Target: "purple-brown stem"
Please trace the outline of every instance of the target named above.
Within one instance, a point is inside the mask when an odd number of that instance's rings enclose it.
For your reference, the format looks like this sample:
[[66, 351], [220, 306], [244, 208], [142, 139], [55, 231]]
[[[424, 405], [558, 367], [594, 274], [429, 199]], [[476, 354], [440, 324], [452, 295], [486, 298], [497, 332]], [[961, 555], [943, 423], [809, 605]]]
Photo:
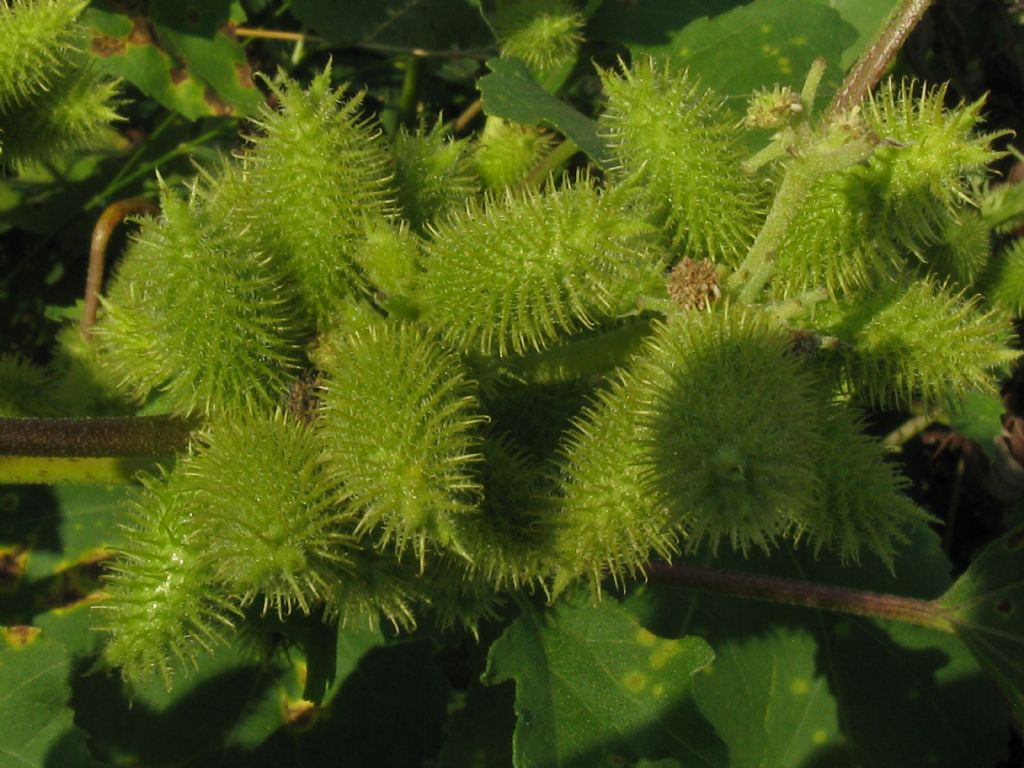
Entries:
[[114, 202], [105, 208], [95, 224], [91, 240], [83, 312], [80, 322], [81, 333], [88, 338], [96, 321], [105, 268], [105, 261], [107, 246], [111, 235], [116, 226], [128, 216], [143, 213], [156, 214], [160, 209], [151, 201], [142, 197], [134, 197]]
[[955, 627], [936, 602], [783, 578], [690, 565], [654, 562], [645, 569], [651, 581], [673, 586], [797, 606], [821, 609], [875, 618], [889, 619], [951, 633]]

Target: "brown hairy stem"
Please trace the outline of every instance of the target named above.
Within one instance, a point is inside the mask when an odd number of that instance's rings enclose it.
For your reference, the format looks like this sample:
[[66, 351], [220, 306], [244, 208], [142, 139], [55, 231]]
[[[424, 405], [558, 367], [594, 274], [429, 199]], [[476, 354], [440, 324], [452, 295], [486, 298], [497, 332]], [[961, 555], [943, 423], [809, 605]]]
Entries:
[[196, 423], [185, 418], [164, 415], [160, 416], [88, 418], [0, 418], [0, 456], [41, 457], [96, 457], [159, 456], [170, 455], [187, 446], [189, 434]]
[[650, 580], [673, 586], [790, 605], [828, 610], [873, 618], [887, 619], [925, 627], [949, 633], [954, 632], [954, 624], [946, 615], [942, 607], [936, 602], [808, 582], [792, 579], [716, 569], [688, 564], [671, 564], [656, 562], [645, 568]]
[[824, 116], [825, 122], [829, 122], [839, 113], [860, 103], [877, 83], [908, 37], [932, 4], [933, 0], [904, 0], [894, 12], [873, 44], [864, 52], [850, 71], [835, 95]]
[[114, 202], [105, 208], [95, 224], [91, 240], [87, 276], [84, 299], [84, 308], [80, 323], [81, 332], [86, 337], [90, 336], [92, 328], [95, 324], [104, 275], [107, 246], [111, 235], [116, 226], [128, 216], [143, 213], [154, 214], [159, 211], [158, 205], [143, 197], [133, 197]]

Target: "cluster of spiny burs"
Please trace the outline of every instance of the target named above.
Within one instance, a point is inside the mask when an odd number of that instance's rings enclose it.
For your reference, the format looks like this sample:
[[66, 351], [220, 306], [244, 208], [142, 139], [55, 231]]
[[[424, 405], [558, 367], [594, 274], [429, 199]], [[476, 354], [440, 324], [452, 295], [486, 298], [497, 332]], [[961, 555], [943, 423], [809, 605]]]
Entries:
[[[160, 476], [147, 476], [96, 615], [109, 634], [105, 657], [130, 680], [164, 676], [231, 636], [249, 609], [282, 617], [294, 612], [409, 628], [419, 616], [472, 629], [512, 590], [540, 591], [553, 600], [580, 582], [600, 587], [642, 576], [648, 561], [726, 545], [743, 551], [799, 545], [853, 562], [866, 551], [891, 566], [908, 527], [925, 516], [902, 493], [904, 482], [863, 427], [855, 403], [896, 408], [936, 405], [991, 383], [1010, 359], [1008, 312], [986, 306], [976, 286], [999, 279], [1000, 265], [988, 266], [989, 234], [971, 204], [994, 152], [990, 136], [977, 133], [980, 104], [945, 107], [943, 89], [891, 83], [863, 104], [821, 123], [811, 115], [815, 74], [802, 95], [781, 88], [756, 94], [744, 122], [684, 71], [644, 61], [600, 73], [608, 100], [598, 123], [612, 154], [611, 170], [553, 178], [536, 190], [523, 182], [537, 155], [525, 150], [531, 129], [492, 123], [485, 140], [453, 140], [441, 126], [401, 133], [388, 145], [354, 96], [323, 71], [305, 88], [282, 76], [269, 83], [274, 102], [254, 120], [238, 157], [206, 171], [185, 191], [163, 189], [160, 216], [144, 221], [109, 286], [95, 335], [99, 359], [149, 412], [173, 412], [202, 420], [188, 451]], [[482, 156], [506, 158], [500, 184], [482, 172]], [[776, 132], [767, 148], [751, 154], [750, 130]]]

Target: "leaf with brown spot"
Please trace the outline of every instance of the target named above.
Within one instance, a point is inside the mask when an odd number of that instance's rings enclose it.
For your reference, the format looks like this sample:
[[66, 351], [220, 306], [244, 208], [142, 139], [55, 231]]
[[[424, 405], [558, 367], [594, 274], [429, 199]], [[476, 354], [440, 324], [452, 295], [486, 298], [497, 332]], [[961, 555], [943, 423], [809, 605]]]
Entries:
[[91, 31], [90, 51], [103, 71], [126, 80], [166, 107], [193, 119], [209, 115], [249, 114], [262, 103], [263, 98], [253, 81], [245, 52], [234, 35], [234, 24], [245, 19], [240, 3], [170, 2], [166, 0], [155, 0], [151, 3], [128, 3], [115, 0], [98, 0], [84, 13], [83, 22]]

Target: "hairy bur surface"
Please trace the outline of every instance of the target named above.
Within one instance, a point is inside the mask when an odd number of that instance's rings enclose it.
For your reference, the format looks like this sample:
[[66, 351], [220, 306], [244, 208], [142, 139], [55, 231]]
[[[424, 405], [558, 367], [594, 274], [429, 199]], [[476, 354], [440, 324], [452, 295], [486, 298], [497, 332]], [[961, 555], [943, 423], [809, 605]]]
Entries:
[[336, 503], [334, 489], [321, 467], [320, 447], [310, 427], [278, 411], [272, 416], [243, 416], [215, 421], [198, 439], [198, 448], [180, 467], [194, 491], [196, 539], [204, 544], [203, 557], [214, 577], [239, 599], [241, 606], [262, 601], [262, 610], [284, 615], [296, 609], [308, 615], [315, 606], [330, 602], [338, 585], [350, 574], [354, 521], [346, 509]]
[[330, 340], [322, 352], [325, 375], [320, 430], [328, 476], [339, 485], [338, 498], [358, 514], [357, 534], [371, 534], [381, 546], [392, 545], [400, 554], [410, 546], [423, 564], [427, 550], [461, 549], [457, 521], [461, 516], [475, 514], [481, 491], [473, 469], [480, 460], [478, 426], [484, 421], [474, 384], [466, 377], [459, 359], [417, 328], [408, 325], [387, 324], [369, 327], [362, 332]]
[[756, 179], [744, 175], [740, 169], [744, 157], [739, 145], [739, 122], [725, 111], [721, 98], [706, 90], [684, 71], [673, 71], [646, 58], [617, 74], [608, 70], [600, 73], [609, 100], [598, 124], [610, 143], [619, 169], [620, 182], [638, 189], [659, 222], [689, 257], [734, 263], [747, 251], [761, 220], [765, 206], [764, 194]]
[[118, 119], [115, 95], [116, 85], [94, 69], [81, 49], [86, 36], [75, 20], [88, 3], [75, 0], [36, 0], [32, 2], [0, 0], [0, 150], [2, 163], [18, 167], [54, 159], [68, 150], [96, 143], [112, 122]]
[[264, 107], [254, 122], [258, 132], [249, 136], [249, 146], [241, 156], [246, 177], [245, 206], [250, 213], [248, 224], [258, 234], [266, 249], [280, 259], [284, 271], [295, 284], [311, 319], [324, 329], [336, 317], [338, 305], [373, 290], [355, 255], [367, 226], [387, 215], [391, 207], [391, 162], [378, 137], [380, 131], [362, 115], [362, 94], [347, 95], [346, 86], [332, 87], [329, 67], [314, 78], [306, 90], [284, 77], [269, 83], [279, 108]]
[[195, 665], [200, 653], [226, 642], [239, 611], [223, 596], [222, 588], [215, 587], [201, 548], [194, 540], [194, 512], [191, 495], [178, 477], [165, 480], [147, 476], [144, 480], [145, 492], [135, 506], [125, 533], [125, 545], [110, 569], [106, 584], [107, 598], [96, 606], [99, 627], [110, 633], [103, 657], [105, 662], [119, 668], [128, 682], [140, 683], [158, 674], [170, 689], [175, 674], [180, 668]]
[[425, 244], [424, 269], [417, 282], [416, 294], [424, 321], [460, 350], [488, 355], [514, 355], [542, 349], [576, 332], [635, 310], [638, 297], [646, 292], [664, 292], [662, 274], [664, 255], [652, 242], [651, 229], [584, 179], [560, 189], [548, 188], [544, 194], [507, 192], [481, 206], [475, 205], [437, 227], [432, 239]]
[[171, 407], [179, 413], [214, 413], [272, 408], [287, 390], [300, 356], [292, 299], [267, 258], [248, 249], [247, 242], [205, 214], [195, 192], [187, 202], [165, 188], [160, 219], [145, 221], [138, 236], [121, 262], [104, 303], [104, 313], [95, 330], [103, 364], [119, 376], [124, 389], [141, 400], [155, 390], [163, 391]]

